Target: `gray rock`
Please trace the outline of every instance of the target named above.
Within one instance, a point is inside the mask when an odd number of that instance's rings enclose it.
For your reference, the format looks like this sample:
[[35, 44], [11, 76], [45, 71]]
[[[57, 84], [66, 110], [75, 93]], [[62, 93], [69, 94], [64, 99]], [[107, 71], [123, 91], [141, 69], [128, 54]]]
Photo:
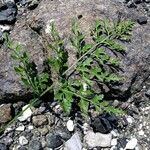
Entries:
[[32, 140], [31, 142], [30, 140], [29, 146], [29, 150], [41, 150], [42, 148], [42, 143], [41, 145], [40, 141], [36, 140]]
[[61, 136], [56, 135], [52, 133], [49, 133], [46, 137], [47, 147], [55, 149], [53, 148], [56, 148], [60, 147], [63, 143], [60, 137]]
[[150, 3], [150, 0], [145, 0], [146, 3]]
[[9, 121], [12, 119], [12, 111], [11, 104], [2, 104], [0, 107], [0, 125]]
[[8, 1], [10, 2], [5, 3], [7, 4], [3, 6], [0, 8], [0, 23], [4, 24], [4, 23], [8, 24], [6, 23], [14, 23], [14, 22], [16, 19], [17, 12], [17, 8], [15, 4], [15, 3]]
[[2, 0], [5, 2], [3, 3], [7, 3], [12, 2], [10, 3], [15, 3], [15, 0]]
[[114, 0], [115, 2], [124, 3], [126, 1], [124, 0]]
[[46, 116], [44, 115], [36, 115], [38, 116], [33, 116], [32, 119], [32, 123], [37, 127], [42, 126], [48, 124], [48, 120]]
[[136, 6], [134, 2], [133, 1], [129, 1], [127, 4], [127, 7], [131, 8], [135, 8]]
[[4, 143], [0, 143], [0, 150], [8, 150], [8, 148]]
[[5, 145], [10, 146], [14, 141], [12, 136], [8, 134], [3, 140], [3, 143], [5, 143]]
[[27, 0], [19, 0], [19, 3], [22, 5], [26, 5], [27, 4]]
[[89, 147], [89, 148], [102, 147], [110, 147], [111, 146], [112, 134], [111, 133], [107, 134], [102, 134], [97, 132], [97, 133], [92, 132], [94, 131], [88, 131], [84, 138], [85, 141]]
[[124, 138], [121, 138], [117, 140], [117, 149], [121, 149], [121, 148], [125, 149], [126, 144], [128, 143], [126, 138], [122, 137]]
[[24, 133], [23, 131], [21, 135], [25, 137], [27, 137], [25, 138], [29, 141], [33, 138], [34, 139], [36, 138], [32, 136], [34, 135], [32, 132], [28, 131], [24, 131]]
[[67, 127], [59, 127], [55, 129], [55, 134], [59, 135], [63, 140], [67, 140], [71, 138], [71, 134], [70, 133], [66, 128]]
[[143, 1], [139, 0], [134, 0], [132, 1], [136, 4], [139, 4]]
[[146, 93], [145, 93], [147, 97], [149, 97], [150, 99], [150, 89], [148, 89]]
[[18, 147], [18, 150], [27, 150], [27, 148], [23, 146], [22, 145], [19, 149]]
[[41, 135], [45, 136], [49, 131], [47, 127], [45, 126], [42, 128], [38, 128], [38, 130], [41, 134]]
[[29, 2], [28, 7], [28, 8], [32, 10], [36, 8], [38, 6], [39, 2], [39, 0], [29, 0], [28, 4]]
[[142, 24], [140, 25], [145, 24], [147, 23], [147, 17], [143, 16], [140, 16], [137, 20], [139, 24]]

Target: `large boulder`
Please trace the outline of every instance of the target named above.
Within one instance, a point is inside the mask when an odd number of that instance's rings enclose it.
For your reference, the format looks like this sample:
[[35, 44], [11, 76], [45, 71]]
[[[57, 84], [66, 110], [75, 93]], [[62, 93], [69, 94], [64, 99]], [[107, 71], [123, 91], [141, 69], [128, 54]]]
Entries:
[[[80, 22], [82, 29], [86, 35], [90, 35], [90, 30], [89, 30], [92, 26], [93, 21], [97, 18], [108, 18], [113, 21], [113, 20], [117, 20], [119, 11], [126, 17], [133, 19], [137, 16], [136, 12], [130, 12], [122, 5], [114, 1], [108, 0], [107, 1], [101, 0], [93, 0], [95, 1], [87, 0], [63, 0], [61, 1], [57, 0], [53, 1], [47, 0], [42, 0], [39, 5], [35, 10], [29, 12], [25, 17], [21, 17], [16, 23], [11, 33], [13, 40], [22, 44], [31, 55], [33, 59], [37, 64], [38, 68], [41, 68], [44, 58], [44, 50], [45, 46], [43, 43], [48, 35], [47, 34], [47, 29], [51, 21], [54, 21], [62, 37], [68, 39], [70, 35], [71, 23], [73, 18], [80, 18]], [[131, 42], [129, 43], [123, 43], [128, 47], [126, 55], [119, 55], [122, 61], [121, 65], [122, 71], [120, 71], [120, 75], [124, 75], [125, 79], [122, 84], [113, 88], [118, 91], [113, 96], [127, 96], [140, 90], [143, 84], [149, 75], [150, 73], [150, 30], [149, 23], [143, 26], [137, 24], [135, 25]], [[16, 63], [10, 56], [12, 52], [5, 47], [2, 47], [0, 55], [0, 69], [1, 67], [0, 76], [0, 99], [5, 100], [15, 98], [19, 96], [28, 95], [19, 82], [19, 77], [15, 73], [13, 68]], [[67, 46], [68, 50], [71, 54], [72, 48]], [[66, 46], [68, 41], [66, 39]], [[43, 37], [43, 42], [41, 37]]]

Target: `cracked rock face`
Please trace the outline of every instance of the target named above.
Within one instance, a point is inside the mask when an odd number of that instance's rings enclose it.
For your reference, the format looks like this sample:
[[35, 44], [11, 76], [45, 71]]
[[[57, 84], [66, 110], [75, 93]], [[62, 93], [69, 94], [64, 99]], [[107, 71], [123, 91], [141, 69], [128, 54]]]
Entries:
[[[18, 19], [11, 33], [11, 37], [12, 37], [14, 41], [21, 43], [30, 54], [33, 59], [36, 63], [39, 70], [41, 70], [44, 59], [43, 55], [43, 51], [44, 47], [40, 41], [39, 34], [44, 37], [48, 36], [45, 31], [51, 21], [53, 20], [61, 34], [61, 36], [68, 39], [70, 35], [71, 22], [72, 18], [78, 17], [83, 31], [85, 35], [90, 35], [90, 30], [89, 30], [92, 26], [93, 21], [97, 18], [108, 18], [111, 20], [117, 20], [118, 16], [118, 12], [122, 12], [123, 18], [128, 18], [134, 20], [137, 16], [136, 11], [132, 10], [129, 12], [123, 5], [119, 5], [117, 2], [109, 0], [105, 1], [101, 0], [93, 0], [95, 1], [87, 0], [86, 1], [80, 0], [69, 0], [57, 1], [42, 0], [36, 9], [29, 12], [24, 18]], [[124, 76], [124, 80], [123, 80], [121, 85], [112, 87], [117, 91], [113, 96], [118, 97], [127, 97], [141, 89], [142, 85], [148, 77], [150, 73], [150, 35], [150, 31], [149, 22], [143, 26], [136, 24], [133, 31], [133, 35], [130, 43], [123, 43], [128, 47], [125, 55], [118, 54], [122, 61], [121, 66], [122, 70], [119, 74]], [[16, 63], [10, 56], [12, 52], [3, 46], [1, 49], [0, 58], [0, 69], [1, 67], [0, 76], [0, 99], [6, 100], [15, 99], [20, 95], [21, 98], [24, 95], [29, 96], [29, 92], [24, 90], [19, 82], [19, 79], [14, 72], [13, 67]], [[71, 53], [72, 49], [67, 47], [68, 51]]]

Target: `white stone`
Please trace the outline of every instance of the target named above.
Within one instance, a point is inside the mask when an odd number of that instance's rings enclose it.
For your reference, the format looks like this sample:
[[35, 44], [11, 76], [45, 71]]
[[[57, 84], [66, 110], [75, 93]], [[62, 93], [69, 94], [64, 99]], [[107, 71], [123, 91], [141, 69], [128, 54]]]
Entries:
[[127, 119], [128, 123], [132, 124], [133, 122], [132, 117], [127, 117]]
[[109, 149], [111, 150], [115, 150], [115, 148], [117, 147], [113, 146]]
[[62, 107], [60, 105], [56, 105], [55, 108], [56, 109], [60, 109]]
[[65, 150], [82, 150], [82, 144], [79, 136], [77, 132], [65, 143]]
[[144, 134], [144, 131], [142, 130], [141, 130], [137, 133], [141, 136], [145, 135]]
[[14, 145], [14, 146], [12, 150], [17, 150], [22, 146], [18, 145]]
[[139, 126], [139, 129], [142, 129], [143, 125], [141, 123]]
[[73, 131], [74, 129], [74, 124], [72, 120], [68, 120], [67, 123], [67, 128], [69, 131]]
[[[29, 117], [31, 117], [32, 114], [32, 111], [31, 108], [29, 107], [29, 105], [26, 105], [22, 108], [22, 111], [24, 111], [23, 114], [20, 117], [18, 117], [18, 119], [19, 121], [24, 121], [27, 120]], [[29, 108], [27, 108], [28, 106]], [[26, 108], [27, 108], [27, 109]]]
[[130, 150], [134, 149], [136, 147], [137, 143], [137, 139], [135, 138], [133, 138], [129, 141], [128, 142], [126, 145], [125, 150], [129, 149]]
[[143, 86], [143, 89], [146, 89], [146, 86]]
[[117, 139], [112, 139], [111, 142], [111, 146], [116, 146], [117, 144]]
[[144, 110], [150, 110], [150, 106], [146, 107], [145, 108]]
[[84, 138], [85, 141], [89, 147], [89, 148], [100, 147], [110, 147], [111, 146], [112, 134], [111, 133], [107, 134], [103, 134], [98, 132], [96, 133], [95, 133], [92, 131], [88, 131]]
[[112, 137], [117, 137], [119, 135], [114, 131], [112, 129], [111, 134], [114, 136]]
[[82, 127], [85, 135], [86, 133], [87, 135], [87, 132], [89, 128], [89, 124], [85, 123], [84, 123]]
[[144, 120], [143, 125], [144, 126], [146, 126], [146, 122]]
[[6, 31], [10, 31], [11, 29], [11, 27], [7, 25], [3, 26], [5, 25], [0, 25], [0, 28], [2, 32]]
[[23, 146], [24, 145], [28, 144], [28, 140], [23, 136], [19, 137], [19, 144]]
[[88, 150], [86, 148], [82, 148], [82, 150]]
[[6, 127], [5, 133], [7, 133], [13, 130], [12, 128], [8, 127], [7, 129]]
[[141, 150], [137, 147], [135, 147], [135, 150]]
[[25, 130], [25, 126], [24, 125], [22, 125], [18, 127], [17, 126], [16, 131], [24, 131]]
[[28, 130], [33, 130], [34, 127], [31, 125], [29, 125], [28, 128]]

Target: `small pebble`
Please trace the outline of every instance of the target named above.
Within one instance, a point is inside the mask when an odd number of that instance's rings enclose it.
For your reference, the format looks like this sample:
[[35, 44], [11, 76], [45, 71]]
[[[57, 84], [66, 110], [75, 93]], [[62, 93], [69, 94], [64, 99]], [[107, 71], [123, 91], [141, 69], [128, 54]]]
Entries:
[[19, 139], [19, 144], [23, 146], [24, 145], [28, 144], [28, 140], [23, 136], [20, 136]]
[[117, 144], [117, 139], [112, 139], [111, 142], [111, 146], [116, 146]]
[[33, 130], [35, 128], [31, 125], [29, 125], [28, 128], [28, 130]]
[[139, 126], [139, 129], [142, 129], [143, 125], [141, 123]]
[[[24, 121], [28, 119], [30, 116], [31, 118], [32, 112], [32, 111], [29, 106], [30, 105], [26, 105], [21, 109], [24, 111], [22, 115], [19, 117], [18, 118], [19, 121]], [[28, 107], [30, 108], [27, 108]]]
[[68, 120], [67, 123], [67, 128], [71, 133], [74, 129], [74, 124], [72, 120]]
[[25, 126], [23, 125], [18, 127], [17, 126], [16, 131], [24, 131], [25, 130]]
[[135, 138], [133, 138], [129, 141], [128, 142], [126, 145], [125, 150], [129, 149], [130, 150], [134, 149], [136, 147], [137, 143], [137, 139]]
[[137, 133], [141, 136], [145, 135], [144, 134], [144, 131], [142, 130], [141, 130]]
[[147, 17], [143, 16], [142, 16], [138, 18], [137, 21], [140, 25], [148, 23], [147, 22]]
[[119, 135], [114, 131], [112, 129], [111, 134], [114, 136], [112, 137], [117, 137]]
[[40, 141], [36, 140], [32, 140], [31, 142], [30, 140], [29, 146], [29, 150], [41, 150], [42, 148], [42, 143], [41, 145]]
[[141, 2], [141, 0], [133, 0], [135, 4], [140, 4]]
[[131, 117], [127, 117], [127, 119], [128, 123], [132, 124], [133, 122], [133, 121]]

